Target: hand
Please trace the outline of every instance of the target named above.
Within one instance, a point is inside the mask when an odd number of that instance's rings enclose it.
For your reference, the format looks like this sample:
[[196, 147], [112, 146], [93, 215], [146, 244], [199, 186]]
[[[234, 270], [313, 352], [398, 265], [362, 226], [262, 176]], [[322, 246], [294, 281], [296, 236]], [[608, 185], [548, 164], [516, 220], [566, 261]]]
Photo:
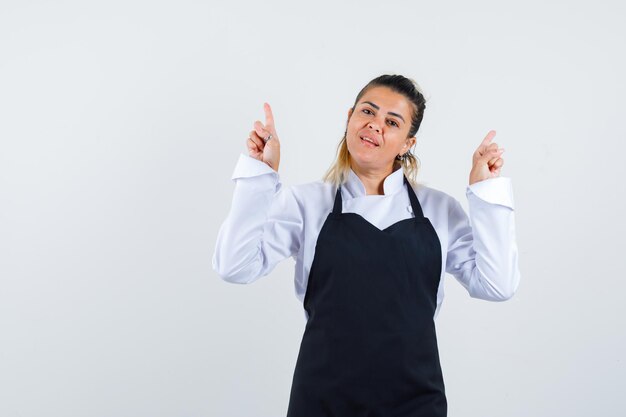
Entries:
[[473, 166], [469, 178], [470, 185], [486, 179], [498, 177], [504, 162], [501, 156], [504, 151], [503, 147], [499, 149], [496, 143], [490, 143], [493, 138], [497, 133], [492, 129], [483, 140], [473, 155]]
[[[278, 170], [280, 159], [280, 142], [275, 129], [273, 115], [269, 103], [264, 103], [265, 116], [266, 122], [264, 126], [258, 119], [254, 124], [254, 130], [251, 131], [247, 142], [249, 156], [264, 162], [276, 171]], [[271, 134], [272, 138], [266, 142], [264, 140]]]

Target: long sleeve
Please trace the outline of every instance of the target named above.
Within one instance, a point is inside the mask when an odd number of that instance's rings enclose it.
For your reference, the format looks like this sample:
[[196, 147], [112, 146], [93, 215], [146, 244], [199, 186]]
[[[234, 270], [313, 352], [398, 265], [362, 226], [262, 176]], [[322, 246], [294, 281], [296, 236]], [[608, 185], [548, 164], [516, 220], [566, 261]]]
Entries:
[[510, 299], [517, 290], [520, 279], [518, 264], [518, 251], [515, 233], [514, 205], [511, 179], [507, 177], [497, 177], [477, 182], [467, 187], [466, 194], [469, 205], [469, 219], [458, 201], [454, 200], [449, 212], [449, 243], [446, 267], [446, 271], [454, 276], [467, 290], [471, 297], [493, 301], [502, 301]]
[[213, 269], [226, 281], [241, 284], [246, 284], [268, 274], [281, 260], [298, 253], [301, 246], [303, 229], [302, 213], [290, 187], [282, 187], [278, 173], [264, 163], [241, 153], [231, 179], [236, 182], [230, 211], [219, 230], [212, 262]]

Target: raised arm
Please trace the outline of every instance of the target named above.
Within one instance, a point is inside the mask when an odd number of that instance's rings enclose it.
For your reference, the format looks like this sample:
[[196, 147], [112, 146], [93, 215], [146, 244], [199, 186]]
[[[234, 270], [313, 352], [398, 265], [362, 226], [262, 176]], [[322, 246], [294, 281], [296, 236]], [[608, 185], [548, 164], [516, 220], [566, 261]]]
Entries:
[[220, 228], [212, 261], [213, 269], [226, 281], [243, 284], [252, 282], [270, 272], [278, 262], [298, 252], [302, 242], [303, 224], [302, 212], [290, 188], [281, 186], [278, 171], [280, 157], [280, 143], [275, 129], [273, 116], [269, 103], [264, 103], [266, 125], [257, 120], [247, 142], [249, 156], [241, 154], [232, 177], [236, 183], [230, 211]]
[[458, 201], [454, 200], [449, 209], [449, 242], [446, 271], [452, 274], [468, 291], [471, 297], [494, 301], [503, 301], [512, 297], [518, 288], [520, 277], [518, 265], [518, 251], [516, 241], [513, 195], [510, 177], [500, 177], [500, 171], [504, 162], [502, 156], [504, 150], [491, 141], [497, 132], [491, 130], [482, 141], [473, 154], [473, 164], [466, 193], [469, 204], [470, 217], [468, 218]]

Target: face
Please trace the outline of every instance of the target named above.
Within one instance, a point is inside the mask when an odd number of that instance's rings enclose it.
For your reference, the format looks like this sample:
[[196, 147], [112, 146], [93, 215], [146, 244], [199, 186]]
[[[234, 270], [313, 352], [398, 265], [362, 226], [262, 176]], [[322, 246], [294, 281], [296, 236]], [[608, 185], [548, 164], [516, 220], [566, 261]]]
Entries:
[[[357, 103], [354, 110], [350, 109], [348, 113], [348, 121], [346, 137], [347, 145], [352, 161], [362, 168], [387, 169], [392, 169], [395, 157], [408, 151], [416, 141], [415, 137], [407, 138], [411, 125], [411, 116], [412, 112], [411, 103], [401, 94], [397, 93], [386, 87], [375, 87], [368, 90]], [[373, 143], [363, 139], [363, 137], [369, 138]]]

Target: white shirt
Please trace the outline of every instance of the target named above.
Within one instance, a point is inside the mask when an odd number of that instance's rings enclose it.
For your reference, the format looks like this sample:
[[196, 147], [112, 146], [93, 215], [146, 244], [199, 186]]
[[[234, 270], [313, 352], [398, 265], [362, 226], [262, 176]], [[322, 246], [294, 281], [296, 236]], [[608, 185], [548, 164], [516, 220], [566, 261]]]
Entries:
[[[225, 281], [242, 284], [250, 283], [270, 273], [277, 264], [288, 257], [293, 257], [296, 263], [294, 280], [296, 297], [303, 302], [318, 235], [328, 215], [332, 211], [336, 189], [334, 185], [320, 180], [302, 185], [283, 186], [277, 172], [263, 162], [241, 153], [232, 176], [235, 186], [231, 209], [219, 230], [212, 260], [212, 267]], [[414, 188], [425, 217], [429, 218], [439, 238], [442, 250], [442, 268], [434, 320], [438, 315], [444, 296], [443, 287], [445, 272], [452, 274], [466, 289], [471, 297], [493, 301], [503, 301], [511, 298], [516, 291], [520, 282], [511, 178], [501, 176], [484, 180], [467, 186], [466, 194], [469, 205], [469, 218], [458, 201], [448, 194], [418, 183]], [[397, 169], [383, 180], [384, 195], [366, 195], [365, 187], [357, 175], [351, 169], [346, 183], [342, 185], [342, 212], [357, 213], [381, 230], [399, 221], [413, 216], [402, 169]]]

